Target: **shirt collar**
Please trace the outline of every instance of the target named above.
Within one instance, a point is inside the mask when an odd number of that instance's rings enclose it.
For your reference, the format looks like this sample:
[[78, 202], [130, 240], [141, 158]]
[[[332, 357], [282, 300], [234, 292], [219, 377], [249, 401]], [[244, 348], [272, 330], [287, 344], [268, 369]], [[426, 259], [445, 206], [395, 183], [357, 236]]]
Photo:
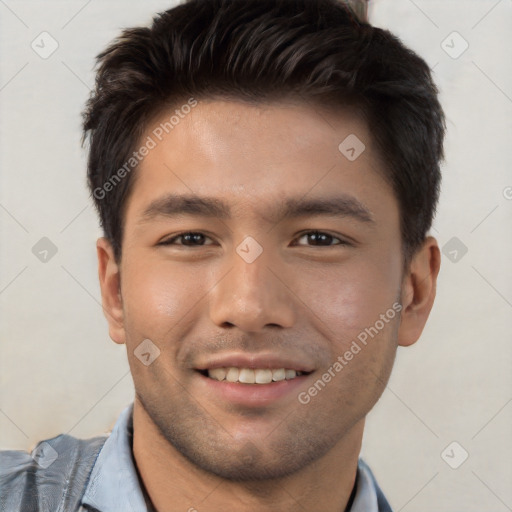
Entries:
[[81, 503], [94, 507], [101, 512], [146, 512], [147, 508], [134, 462], [132, 453], [133, 425], [133, 401], [119, 416], [111, 433], [101, 449], [94, 466]]
[[[94, 466], [81, 503], [94, 507], [101, 512], [147, 512], [147, 508], [139, 477], [134, 462], [132, 449], [133, 429], [133, 401], [120, 415], [111, 433], [101, 449]], [[358, 465], [357, 485], [356, 494], [350, 512], [379, 512], [379, 508], [377, 496], [377, 484], [370, 469], [363, 460], [359, 458]]]
[[350, 512], [379, 512], [379, 508], [377, 496], [377, 484], [373, 475], [370, 469], [362, 459], [359, 459], [358, 464], [357, 485], [356, 494]]

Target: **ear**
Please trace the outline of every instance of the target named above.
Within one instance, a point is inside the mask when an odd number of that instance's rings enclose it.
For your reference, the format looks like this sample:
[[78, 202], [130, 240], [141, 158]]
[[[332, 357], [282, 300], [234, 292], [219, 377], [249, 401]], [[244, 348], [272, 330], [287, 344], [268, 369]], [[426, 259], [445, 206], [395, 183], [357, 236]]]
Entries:
[[100, 238], [97, 242], [98, 271], [102, 298], [102, 302], [103, 310], [109, 325], [109, 334], [112, 340], [119, 344], [125, 343], [124, 319], [123, 315], [122, 300], [120, 285], [120, 269], [115, 260], [113, 249], [110, 242], [105, 238]]
[[432, 237], [427, 237], [419, 250], [415, 253], [403, 278], [401, 299], [403, 308], [400, 327], [398, 333], [398, 345], [403, 346], [410, 346], [418, 340], [423, 330], [433, 305], [436, 293], [436, 285], [441, 259], [440, 251], [436, 240]]

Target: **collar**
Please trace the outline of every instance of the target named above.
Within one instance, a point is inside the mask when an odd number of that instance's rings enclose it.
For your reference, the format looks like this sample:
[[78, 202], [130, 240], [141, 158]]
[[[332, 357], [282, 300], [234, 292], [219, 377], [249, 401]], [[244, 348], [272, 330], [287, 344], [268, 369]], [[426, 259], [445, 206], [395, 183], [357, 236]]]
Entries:
[[358, 463], [357, 478], [357, 486], [356, 493], [350, 512], [379, 512], [379, 508], [377, 494], [377, 483], [370, 469], [362, 459], [359, 459]]
[[112, 431], [102, 448], [94, 465], [86, 490], [82, 499], [82, 503], [93, 507], [101, 512], [146, 512], [147, 508], [141, 487], [141, 483], [134, 462], [132, 449], [133, 429], [133, 402], [124, 409], [118, 418]]
[[[133, 457], [132, 447], [133, 433], [133, 401], [119, 416], [111, 433], [102, 448], [93, 467], [89, 481], [82, 499], [82, 503], [95, 508], [100, 512], [147, 512], [147, 506]], [[359, 459], [358, 463], [357, 486], [355, 497], [350, 512], [379, 512], [378, 495], [378, 486], [370, 469], [363, 460]]]

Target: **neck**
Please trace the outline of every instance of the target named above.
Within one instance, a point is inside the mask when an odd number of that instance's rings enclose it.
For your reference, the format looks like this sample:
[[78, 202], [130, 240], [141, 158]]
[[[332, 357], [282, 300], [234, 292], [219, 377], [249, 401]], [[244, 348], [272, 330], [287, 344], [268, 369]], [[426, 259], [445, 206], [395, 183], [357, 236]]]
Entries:
[[203, 470], [189, 461], [164, 438], [139, 401], [135, 398], [133, 418], [133, 453], [136, 465], [145, 490], [157, 512], [201, 512], [205, 510], [219, 512], [234, 508], [241, 512], [255, 512], [263, 509], [272, 512], [289, 512], [298, 510], [321, 510], [325, 512], [337, 512], [344, 511], [349, 500], [355, 481], [364, 424], [364, 419], [357, 423], [325, 456], [299, 471], [284, 478], [265, 481], [248, 481], [238, 482], [224, 479]]

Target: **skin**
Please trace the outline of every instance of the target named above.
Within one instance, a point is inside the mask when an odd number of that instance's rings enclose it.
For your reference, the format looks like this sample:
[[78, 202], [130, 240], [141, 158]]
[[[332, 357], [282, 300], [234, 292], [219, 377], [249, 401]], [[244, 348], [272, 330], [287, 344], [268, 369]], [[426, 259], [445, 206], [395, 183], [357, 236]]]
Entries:
[[[355, 480], [365, 418], [382, 393], [389, 378], [398, 345], [409, 346], [419, 338], [433, 304], [440, 259], [437, 241], [428, 236], [405, 270], [403, 265], [398, 203], [390, 186], [382, 177], [382, 168], [367, 125], [349, 111], [326, 111], [310, 105], [288, 102], [253, 105], [236, 100], [203, 100], [143, 159], [125, 213], [121, 261], [116, 263], [110, 243], [102, 237], [97, 244], [101, 291], [112, 340], [125, 345], [135, 387], [133, 452], [139, 474], [155, 509], [166, 512], [192, 510], [224, 511], [228, 507], [244, 512], [304, 510], [330, 512], [344, 510]], [[314, 369], [297, 390], [261, 407], [244, 407], [223, 399], [209, 389], [195, 369], [214, 355], [231, 353], [272, 354], [298, 359]], [[330, 199], [341, 194], [355, 198], [369, 210], [373, 222], [363, 221], [351, 215], [335, 216], [315, 214], [280, 219], [273, 216], [275, 207], [287, 198]], [[143, 213], [154, 200], [171, 193], [213, 197], [226, 202], [233, 214], [230, 219], [192, 215], [143, 217]], [[298, 391], [307, 391], [367, 327], [371, 326], [396, 303], [402, 304], [402, 312], [389, 321], [335, 377], [305, 405], [297, 401]], [[352, 163], [337, 148], [349, 134], [356, 134], [367, 149]], [[235, 250], [250, 235], [264, 251], [253, 263], [246, 262]], [[159, 348], [161, 354], [147, 367], [133, 353], [147, 338]], [[188, 231], [205, 234], [194, 239], [175, 238], [174, 245], [158, 245]], [[313, 229], [331, 235], [316, 240], [303, 234]], [[169, 115], [164, 111], [143, 137]]]

